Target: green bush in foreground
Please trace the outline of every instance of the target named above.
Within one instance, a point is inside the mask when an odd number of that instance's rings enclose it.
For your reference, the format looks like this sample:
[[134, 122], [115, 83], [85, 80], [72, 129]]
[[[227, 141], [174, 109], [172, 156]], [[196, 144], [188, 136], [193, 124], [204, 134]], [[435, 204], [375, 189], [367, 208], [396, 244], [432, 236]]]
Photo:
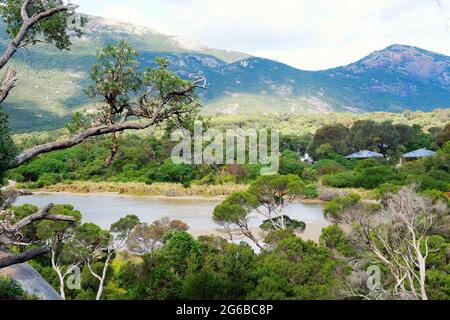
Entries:
[[359, 195], [355, 194], [350, 194], [350, 195], [343, 197], [339, 197], [333, 200], [326, 205], [324, 209], [324, 213], [327, 218], [331, 217], [332, 218], [337, 218], [339, 214], [340, 213], [344, 210], [350, 208], [355, 205], [361, 201], [361, 197]]
[[0, 300], [24, 300], [28, 298], [27, 294], [25, 292], [16, 281], [6, 277], [0, 277]]
[[357, 180], [355, 175], [351, 172], [343, 172], [333, 175], [327, 175], [323, 177], [322, 182], [324, 185], [333, 187], [338, 188], [351, 188], [356, 186], [356, 182]]

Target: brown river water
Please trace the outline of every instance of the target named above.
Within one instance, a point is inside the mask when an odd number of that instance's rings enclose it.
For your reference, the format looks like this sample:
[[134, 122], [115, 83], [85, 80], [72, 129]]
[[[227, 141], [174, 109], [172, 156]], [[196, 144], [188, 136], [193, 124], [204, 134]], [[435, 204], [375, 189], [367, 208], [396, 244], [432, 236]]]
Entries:
[[[143, 222], [150, 223], [164, 217], [181, 220], [187, 223], [190, 227], [189, 232], [196, 236], [201, 235], [219, 234], [218, 225], [213, 222], [212, 215], [215, 206], [221, 203], [221, 200], [164, 198], [135, 196], [126, 196], [115, 194], [84, 194], [62, 193], [39, 193], [18, 198], [15, 205], [30, 204], [41, 207], [50, 203], [59, 204], [71, 204], [83, 214], [83, 222], [92, 222], [107, 230], [112, 223], [129, 214], [137, 215]], [[306, 231], [300, 236], [304, 239], [318, 241], [322, 229], [329, 225], [323, 214], [323, 205], [315, 204], [294, 203], [287, 208], [285, 214], [296, 220], [304, 221], [307, 226]], [[255, 215], [250, 218], [250, 226], [256, 229], [264, 219]]]

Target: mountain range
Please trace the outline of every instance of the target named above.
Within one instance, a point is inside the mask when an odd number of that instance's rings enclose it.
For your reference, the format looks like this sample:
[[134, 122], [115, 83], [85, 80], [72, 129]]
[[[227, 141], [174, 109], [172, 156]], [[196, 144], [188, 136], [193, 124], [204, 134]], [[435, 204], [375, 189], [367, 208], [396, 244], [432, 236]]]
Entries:
[[[29, 131], [39, 127], [48, 129], [62, 126], [74, 111], [88, 108], [96, 102], [83, 93], [89, 82], [89, 71], [98, 50], [109, 44], [125, 39], [140, 51], [141, 67], [153, 66], [156, 56], [165, 56], [171, 60], [171, 68], [183, 78], [203, 74], [207, 79], [207, 88], [199, 92], [206, 114], [234, 114], [238, 113], [279, 114], [297, 114], [307, 112], [327, 112], [331, 111], [360, 113], [377, 111], [400, 112], [407, 110], [431, 111], [435, 108], [450, 108], [450, 57], [411, 46], [395, 45], [373, 53], [352, 64], [323, 71], [306, 71], [297, 69], [282, 63], [237, 52], [210, 48], [193, 39], [164, 35], [151, 29], [104, 18], [89, 16], [83, 37], [73, 40], [71, 51], [63, 52], [41, 45], [17, 53], [12, 64], [18, 72], [19, 78], [17, 86], [3, 106], [11, 115], [13, 127], [16, 131]], [[2, 24], [0, 32], [0, 50], [4, 50], [8, 40]]]

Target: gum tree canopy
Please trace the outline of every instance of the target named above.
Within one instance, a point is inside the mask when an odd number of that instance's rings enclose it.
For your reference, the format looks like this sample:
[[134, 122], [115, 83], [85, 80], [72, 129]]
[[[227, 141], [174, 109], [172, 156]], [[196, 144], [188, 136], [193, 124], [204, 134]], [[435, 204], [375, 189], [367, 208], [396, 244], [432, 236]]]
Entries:
[[[0, 110], [0, 184], [6, 170], [16, 168], [42, 154], [75, 146], [92, 137], [110, 134], [114, 137], [115, 133], [127, 130], [139, 130], [163, 123], [180, 126], [190, 123], [198, 115], [199, 107], [195, 93], [196, 87], [204, 87], [206, 79], [183, 80], [168, 69], [169, 63], [166, 59], [157, 59], [158, 67], [140, 74], [135, 65], [137, 53], [127, 43], [123, 42], [116, 46], [110, 45], [99, 54], [97, 64], [92, 67], [91, 77], [94, 84], [89, 90], [92, 95], [104, 98], [106, 109], [96, 118], [68, 131], [73, 135], [66, 139], [41, 145], [17, 153], [10, 135], [8, 115]], [[74, 4], [66, 4], [61, 0], [0, 0], [0, 15], [4, 22], [11, 40], [5, 51], [0, 56], [0, 69], [4, 75], [0, 85], [0, 103], [4, 101], [15, 86], [17, 79], [17, 74], [12, 68], [6, 69], [7, 64], [20, 49], [40, 43], [47, 43], [61, 50], [66, 50], [70, 48], [72, 36], [82, 36], [82, 30], [76, 28], [69, 28], [74, 17], [74, 11], [79, 7]], [[18, 247], [22, 253], [0, 259], [0, 268], [27, 261], [50, 251], [42, 242], [43, 247], [27, 251], [29, 243], [24, 242], [21, 230], [39, 220], [62, 220], [70, 223], [73, 219], [69, 217], [51, 215], [52, 204], [13, 224], [7, 210], [9, 202], [2, 194], [0, 200], [0, 246], [11, 246]], [[86, 22], [82, 17], [80, 24], [81, 28]]]

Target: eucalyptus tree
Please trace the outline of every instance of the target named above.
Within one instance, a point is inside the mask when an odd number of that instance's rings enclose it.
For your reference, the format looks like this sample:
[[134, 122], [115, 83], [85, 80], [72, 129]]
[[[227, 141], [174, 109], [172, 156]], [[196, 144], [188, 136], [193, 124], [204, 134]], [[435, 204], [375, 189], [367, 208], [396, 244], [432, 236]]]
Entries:
[[215, 207], [213, 214], [213, 219], [218, 225], [222, 227], [231, 240], [233, 240], [237, 237], [243, 236], [251, 240], [258, 248], [263, 249], [263, 245], [257, 235], [255, 235], [250, 226], [251, 214], [256, 210], [259, 205], [257, 198], [253, 195], [247, 192], [243, 192], [239, 193], [235, 193], [231, 195], [221, 204]]
[[[96, 300], [101, 300], [103, 295], [105, 285], [107, 276], [107, 272], [114, 257], [123, 249], [124, 249], [132, 232], [140, 223], [139, 218], [133, 215], [129, 215], [115, 222], [108, 231], [101, 230], [97, 225], [87, 224], [83, 226], [78, 230], [77, 237], [78, 242], [81, 243], [86, 253], [86, 265], [92, 276], [98, 280], [98, 288], [96, 296]], [[98, 261], [104, 265], [99, 272], [92, 266]]]
[[132, 253], [140, 256], [151, 253], [163, 245], [165, 234], [178, 231], [187, 231], [189, 228], [187, 224], [179, 220], [172, 220], [168, 218], [162, 218], [150, 224], [145, 223], [137, 224], [127, 239], [126, 244], [127, 249]]
[[427, 279], [431, 256], [435, 250], [431, 244], [432, 236], [440, 233], [442, 228], [448, 230], [448, 221], [449, 207], [443, 202], [433, 200], [417, 194], [414, 187], [405, 187], [396, 193], [388, 195], [383, 208], [377, 211], [358, 202], [350, 206], [344, 207], [335, 216], [338, 222], [353, 228], [352, 238], [357, 246], [366, 250], [369, 254], [366, 259], [373, 264], [378, 264], [383, 266], [387, 273], [393, 280], [392, 288], [385, 288], [382, 290], [389, 290], [390, 295], [397, 299], [406, 300], [428, 300], [427, 285]]
[[[19, 50], [38, 43], [46, 43], [52, 45], [61, 50], [68, 49], [71, 43], [70, 34], [81, 36], [81, 31], [77, 24], [73, 24], [74, 28], [68, 23], [78, 6], [73, 4], [65, 4], [60, 0], [0, 0], [0, 15], [6, 26], [6, 33], [10, 36], [10, 41], [0, 58], [0, 70], [4, 71], [7, 64]], [[22, 237], [21, 230], [37, 221], [45, 219], [63, 221], [72, 221], [72, 217], [55, 216], [49, 213], [54, 205], [50, 205], [19, 221], [4, 220], [0, 222], [0, 245], [15, 245], [16, 240]], [[15, 147], [10, 135], [8, 116], [0, 109], [0, 129], [1, 133], [0, 144], [0, 179], [2, 179], [5, 172], [16, 161]], [[48, 247], [42, 247], [0, 259], [0, 268], [29, 260], [34, 257], [50, 251]], [[10, 67], [5, 73], [0, 83], [0, 104], [5, 101], [15, 86], [18, 79], [17, 72]], [[5, 218], [9, 213], [2, 210], [0, 214]], [[81, 19], [79, 26], [83, 25], [85, 21]], [[4, 207], [2, 201], [0, 207]]]
[[[17, 150], [12, 139], [10, 131], [10, 125], [8, 117], [6, 113], [0, 109], [0, 186], [3, 182], [5, 177], [4, 176], [5, 171], [1, 168], [6, 168], [9, 164], [14, 158], [17, 152]], [[2, 204], [2, 201], [0, 201], [0, 208]]]
[[317, 130], [310, 144], [307, 149], [307, 153], [316, 158], [318, 156], [317, 152], [321, 146], [328, 145], [332, 151], [341, 154], [347, 154], [350, 150], [350, 129], [341, 124], [329, 124], [331, 125], [326, 125], [321, 128]]
[[277, 175], [261, 176], [252, 184], [247, 192], [239, 193], [235, 193], [230, 196], [221, 204], [216, 207], [213, 214], [214, 221], [221, 226], [231, 239], [235, 236], [243, 236], [249, 239], [262, 249], [264, 246], [259, 238], [255, 234], [250, 225], [250, 220], [258, 216], [263, 217], [265, 220], [259, 228], [268, 233], [287, 229], [297, 232], [305, 231], [306, 225], [302, 222], [294, 220], [285, 215], [285, 209], [296, 199], [304, 195], [305, 189], [305, 185], [299, 177], [294, 175]]
[[[130, 95], [137, 92], [141, 87], [142, 83], [142, 79], [141, 75], [138, 71], [139, 64], [138, 57], [139, 53], [130, 46], [127, 42], [122, 41], [117, 45], [109, 45], [97, 55], [97, 63], [92, 66], [91, 75], [94, 84], [89, 87], [87, 91], [93, 97], [101, 96], [106, 104], [102, 111], [102, 117], [98, 120], [105, 125], [111, 125], [115, 124], [117, 120], [117, 116], [121, 115], [130, 103]], [[119, 143], [117, 139], [116, 132], [112, 132], [111, 135], [112, 140], [111, 153], [104, 165], [109, 166], [112, 162], [119, 149]]]
[[[0, 143], [1, 152], [0, 159], [0, 177], [8, 170], [16, 168], [43, 154], [58, 150], [70, 148], [94, 137], [122, 132], [126, 130], [140, 130], [165, 123], [180, 126], [192, 123], [192, 119], [198, 116], [200, 106], [194, 91], [199, 87], [205, 88], [206, 79], [200, 77], [195, 79], [183, 80], [169, 70], [169, 61], [165, 59], [157, 59], [157, 67], [148, 69], [140, 75], [135, 67], [136, 52], [128, 45], [122, 43], [117, 46], [110, 46], [99, 55], [99, 63], [93, 68], [92, 77], [95, 83], [95, 88], [92, 93], [98, 96], [103, 96], [108, 103], [109, 114], [102, 113], [95, 119], [78, 130], [71, 130], [71, 134], [55, 142], [47, 143], [14, 153], [14, 146], [9, 136], [7, 117], [2, 115], [0, 126], [3, 134]], [[74, 28], [70, 28], [76, 4], [66, 4], [61, 0], [0, 0], [0, 14], [6, 24], [7, 32], [11, 39], [5, 51], [0, 57], [0, 70], [4, 69], [8, 63], [20, 49], [43, 42], [62, 50], [70, 48], [72, 35], [79, 36], [83, 33], [76, 23]], [[20, 238], [22, 228], [38, 219], [56, 220], [49, 212], [51, 205], [39, 210], [24, 222], [15, 225], [8, 221], [3, 221], [0, 230], [0, 246], [14, 246], [15, 239]], [[37, 256], [50, 252], [48, 247], [42, 247], [0, 259], [0, 268], [27, 261]], [[9, 68], [0, 84], [0, 102], [4, 101], [15, 86], [17, 79], [17, 73]], [[106, 76], [111, 69], [117, 70], [113, 76]], [[86, 21], [81, 19], [79, 26], [83, 26]], [[140, 92], [131, 98], [133, 91]], [[65, 220], [72, 219], [67, 217], [57, 217]], [[140, 87], [137, 79], [143, 79]], [[114, 158], [114, 147], [111, 154]]]
[[[79, 24], [71, 24], [67, 22], [74, 18], [74, 11], [79, 7], [74, 4], [66, 4], [61, 0], [0, 0], [0, 15], [6, 25], [6, 33], [10, 36], [11, 40], [3, 54], [0, 57], [0, 69], [1, 71], [19, 50], [38, 43], [46, 43], [52, 45], [61, 50], [66, 50], [70, 48], [71, 42], [71, 35], [81, 36], [82, 32], [80, 28], [84, 25], [85, 20], [81, 19]], [[10, 68], [6, 73], [0, 85], [0, 103], [4, 101], [15, 86], [17, 79], [17, 72]]]
[[388, 152], [398, 147], [402, 141], [402, 136], [398, 129], [391, 121], [387, 121], [380, 123], [370, 120], [362, 120], [354, 123], [351, 129], [351, 141], [355, 150], [376, 149], [386, 158], [388, 157]]
[[261, 176], [250, 186], [249, 193], [255, 196], [258, 201], [259, 205], [257, 212], [266, 218], [268, 223], [271, 224], [274, 230], [283, 230], [288, 228], [288, 224], [292, 226], [296, 226], [302, 228], [299, 224], [295, 223], [290, 219], [286, 219], [284, 212], [287, 206], [293, 203], [292, 202], [305, 194], [306, 187], [303, 181], [296, 175], [285, 175], [275, 174], [277, 175]]
[[70, 276], [74, 276], [75, 280], [75, 284], [82, 279], [80, 278], [76, 279], [76, 273], [85, 261], [85, 257], [82, 253], [82, 247], [80, 247], [78, 242], [73, 235], [73, 228], [66, 227], [58, 231], [52, 224], [46, 232], [52, 233], [46, 241], [47, 245], [50, 249], [50, 256], [52, 268], [58, 277], [59, 287], [59, 291], [62, 299], [66, 300], [66, 282]]

